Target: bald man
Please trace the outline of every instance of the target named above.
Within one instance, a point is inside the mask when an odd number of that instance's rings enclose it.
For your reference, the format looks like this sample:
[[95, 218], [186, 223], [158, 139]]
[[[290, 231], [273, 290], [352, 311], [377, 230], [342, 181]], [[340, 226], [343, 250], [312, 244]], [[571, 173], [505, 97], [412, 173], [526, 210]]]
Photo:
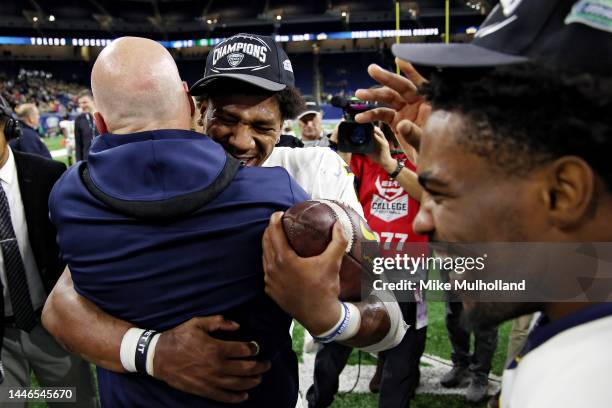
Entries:
[[[155, 365], [154, 351], [164, 338], [154, 332], [170, 329], [194, 317], [221, 313], [234, 322], [218, 320], [215, 327], [227, 330], [217, 335], [230, 340], [256, 340], [254, 349], [241, 342], [224, 343], [225, 348], [235, 348], [235, 357], [257, 357], [249, 362], [256, 374], [251, 378], [235, 378], [228, 382], [228, 388], [239, 381], [246, 390], [261, 382], [250, 394], [242, 406], [257, 407], [268, 406], [292, 408], [296, 404], [298, 387], [297, 362], [288, 332], [291, 319], [264, 292], [261, 240], [271, 214], [309, 198], [283, 168], [244, 167], [208, 137], [189, 130], [194, 107], [169, 53], [157, 43], [144, 39], [127, 37], [115, 41], [100, 54], [92, 72], [92, 87], [97, 104], [96, 123], [103, 134], [92, 145], [88, 162], [82, 162], [70, 169], [55, 186], [50, 199], [50, 216], [58, 231], [58, 240], [64, 259], [71, 269], [75, 290], [105, 311], [136, 326], [152, 330], [128, 329], [121, 345], [121, 361], [128, 374], [98, 368], [101, 401], [104, 406], [187, 406], [216, 407], [225, 405], [174, 389], [151, 376], [164, 368]], [[319, 309], [302, 322], [311, 331], [319, 334], [333, 328], [339, 317], [337, 293], [317, 298]], [[316, 273], [336, 273], [347, 242], [337, 229], [334, 241], [318, 261]], [[240, 373], [246, 362], [229, 359], [222, 364]]]

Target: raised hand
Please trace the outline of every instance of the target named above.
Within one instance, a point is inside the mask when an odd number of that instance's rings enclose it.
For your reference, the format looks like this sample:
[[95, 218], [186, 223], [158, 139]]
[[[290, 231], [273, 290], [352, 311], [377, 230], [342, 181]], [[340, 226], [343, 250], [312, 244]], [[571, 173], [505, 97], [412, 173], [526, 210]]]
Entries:
[[396, 59], [396, 62], [405, 76], [398, 75], [373, 64], [368, 67], [368, 74], [384, 87], [373, 89], [360, 89], [356, 92], [356, 96], [363, 100], [379, 102], [388, 106], [374, 109], [357, 115], [355, 119], [360, 123], [366, 123], [376, 121], [382, 121], [389, 124], [399, 137], [399, 142], [406, 151], [406, 145], [410, 145], [418, 149], [422, 133], [422, 129], [431, 112], [431, 107], [418, 92], [418, 87], [427, 82], [409, 62]]

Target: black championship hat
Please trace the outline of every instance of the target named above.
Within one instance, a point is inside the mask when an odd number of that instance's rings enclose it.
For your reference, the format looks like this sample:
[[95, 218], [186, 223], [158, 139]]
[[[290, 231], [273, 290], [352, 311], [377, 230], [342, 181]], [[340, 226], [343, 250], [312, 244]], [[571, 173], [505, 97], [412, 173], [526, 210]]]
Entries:
[[294, 86], [294, 76], [291, 63], [287, 55], [280, 45], [274, 41], [271, 37], [241, 33], [228, 38], [220, 42], [209, 52], [203, 77], [190, 88], [190, 95], [197, 96], [203, 94], [206, 87], [219, 78], [229, 78], [243, 81], [266, 90], [276, 92], [283, 90], [288, 86]]
[[499, 4], [493, 9], [476, 34], [474, 40], [468, 44], [395, 44], [392, 49], [395, 56], [417, 65], [445, 68], [465, 68], [488, 67], [536, 61], [561, 69], [580, 70], [586, 72], [609, 72], [612, 66], [612, 0], [500, 0]]

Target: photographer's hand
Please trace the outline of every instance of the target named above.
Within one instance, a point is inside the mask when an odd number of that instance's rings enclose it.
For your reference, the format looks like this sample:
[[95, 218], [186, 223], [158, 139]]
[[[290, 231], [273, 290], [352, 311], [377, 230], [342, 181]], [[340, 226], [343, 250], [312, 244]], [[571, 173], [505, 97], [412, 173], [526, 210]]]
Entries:
[[389, 124], [399, 137], [399, 142], [406, 151], [406, 145], [412, 145], [418, 150], [423, 127], [431, 112], [431, 107], [418, 93], [418, 87], [426, 81], [414, 68], [410, 63], [397, 59], [396, 62], [406, 77], [401, 76], [388, 71], [375, 64], [368, 66], [368, 72], [371, 77], [383, 86], [382, 88], [366, 89], [361, 89], [356, 92], [356, 96], [361, 99], [386, 104], [388, 108], [378, 108], [356, 115], [355, 120], [360, 123], [367, 123], [380, 120]]
[[[386, 172], [390, 174], [396, 170], [398, 163], [398, 161], [392, 157], [389, 144], [381, 129], [375, 126], [374, 137], [376, 144], [376, 150], [372, 153], [367, 154], [369, 157], [383, 167]], [[399, 184], [411, 197], [420, 202], [422, 194], [422, 188], [419, 184], [417, 174], [405, 166], [395, 178], [395, 179]]]
[[396, 169], [397, 165], [397, 160], [393, 159], [391, 155], [390, 148], [389, 144], [384, 134], [380, 128], [376, 127], [374, 129], [374, 140], [376, 144], [375, 151], [366, 155], [369, 157], [383, 168], [388, 173], [392, 173]]

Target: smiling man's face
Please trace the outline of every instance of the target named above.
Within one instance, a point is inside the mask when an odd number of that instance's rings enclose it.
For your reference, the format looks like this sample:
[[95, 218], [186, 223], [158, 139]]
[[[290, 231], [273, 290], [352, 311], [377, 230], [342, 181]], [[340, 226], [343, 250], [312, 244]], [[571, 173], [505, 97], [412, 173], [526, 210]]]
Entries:
[[202, 104], [202, 115], [204, 119], [205, 133], [223, 146], [226, 151], [235, 157], [245, 162], [247, 166], [261, 166], [272, 152], [280, 136], [282, 123], [281, 113], [278, 100], [274, 95], [270, 96], [246, 95], [235, 94], [226, 96], [219, 96], [209, 99], [208, 106]]
[[[428, 235], [432, 241], [470, 243], [536, 241], [554, 240], [546, 212], [546, 203], [542, 196], [546, 179], [538, 169], [521, 176], [510, 174], [484, 156], [473, 153], [466, 136], [470, 129], [464, 125], [466, 120], [461, 114], [439, 110], [434, 112], [428, 121], [421, 144], [418, 166], [419, 179], [424, 189], [420, 210], [414, 222], [415, 233]], [[499, 323], [507, 319], [531, 312], [540, 307], [537, 303], [481, 303], [465, 304], [468, 319], [476, 326], [486, 326]], [[465, 276], [471, 280], [477, 276]]]
[[545, 203], [540, 198], [546, 181], [538, 170], [521, 175], [510, 174], [484, 156], [474, 153], [468, 144], [473, 142], [467, 140], [466, 133], [470, 129], [464, 125], [464, 117], [457, 113], [438, 110], [433, 113], [425, 128], [425, 135], [421, 143], [418, 165], [419, 180], [425, 190], [420, 209], [414, 223], [414, 232], [427, 235], [434, 241], [471, 243], [482, 242], [511, 242], [545, 240], [549, 231]]

